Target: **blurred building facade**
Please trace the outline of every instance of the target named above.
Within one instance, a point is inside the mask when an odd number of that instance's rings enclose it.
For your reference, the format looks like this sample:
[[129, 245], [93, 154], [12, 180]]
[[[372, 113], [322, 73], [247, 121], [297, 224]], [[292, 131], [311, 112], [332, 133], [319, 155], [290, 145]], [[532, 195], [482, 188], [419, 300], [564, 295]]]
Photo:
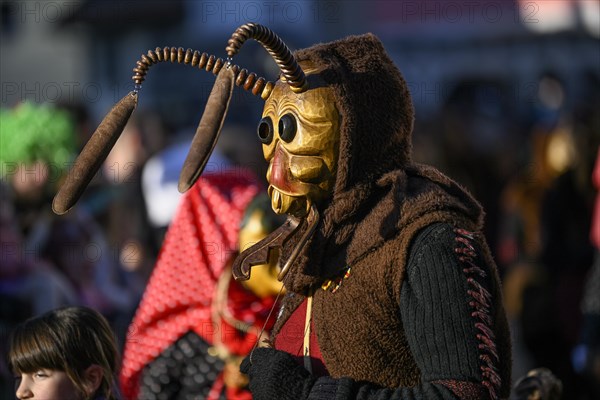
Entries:
[[[569, 88], [566, 99], [568, 105], [587, 88], [581, 77], [586, 71], [596, 71], [600, 68], [597, 48], [599, 36], [598, 4], [597, 0], [563, 1], [502, 1], [492, 0], [470, 1], [264, 1], [106, 1], [90, 0], [66, 1], [2, 0], [2, 58], [2, 106], [10, 106], [26, 98], [44, 102], [86, 102], [95, 118], [100, 118], [111, 105], [131, 89], [131, 70], [141, 54], [158, 46], [189, 47], [224, 57], [226, 41], [236, 27], [246, 22], [261, 22], [276, 31], [293, 50], [351, 34], [373, 32], [380, 37], [410, 84], [419, 118], [432, 115], [452, 93], [458, 83], [467, 79], [500, 79], [508, 84], [507, 101], [517, 106], [535, 102], [539, 76], [550, 69], [561, 77]], [[195, 120], [212, 85], [212, 77], [181, 67], [166, 65], [152, 72], [145, 84], [140, 106], [157, 107], [175, 124]], [[276, 75], [276, 68], [257, 46], [248, 45], [235, 61], [246, 67], [273, 80]], [[249, 96], [238, 95], [233, 105], [254, 110], [261, 105]], [[489, 101], [496, 101], [498, 96], [491, 92]]]

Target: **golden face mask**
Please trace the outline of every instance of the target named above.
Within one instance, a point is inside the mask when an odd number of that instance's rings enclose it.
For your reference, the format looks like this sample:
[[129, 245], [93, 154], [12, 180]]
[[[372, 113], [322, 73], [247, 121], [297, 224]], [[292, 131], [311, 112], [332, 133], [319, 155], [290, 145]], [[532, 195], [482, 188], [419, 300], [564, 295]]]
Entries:
[[258, 127], [258, 136], [262, 143], [264, 157], [269, 163], [267, 178], [269, 185], [268, 193], [271, 198], [273, 210], [277, 213], [284, 213], [304, 218], [312, 205], [318, 203], [330, 195], [334, 184], [339, 148], [339, 116], [331, 89], [325, 86], [313, 88], [301, 93], [294, 93], [284, 81], [278, 81], [266, 102], [262, 117]]

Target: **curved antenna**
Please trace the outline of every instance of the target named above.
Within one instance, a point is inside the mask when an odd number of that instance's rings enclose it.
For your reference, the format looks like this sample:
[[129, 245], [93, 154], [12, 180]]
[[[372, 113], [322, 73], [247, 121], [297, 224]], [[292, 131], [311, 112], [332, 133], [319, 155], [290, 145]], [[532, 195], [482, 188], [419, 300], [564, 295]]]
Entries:
[[235, 81], [235, 85], [249, 91], [254, 95], [258, 95], [265, 99], [269, 96], [275, 84], [262, 77], [258, 77], [256, 73], [248, 73], [248, 70], [242, 68], [237, 65], [231, 64], [221, 58], [218, 58], [205, 52], [201, 53], [196, 50], [171, 47], [157, 48], [154, 50], [148, 50], [147, 54], [143, 54], [133, 70], [135, 74], [132, 78], [137, 88], [140, 88], [142, 83], [145, 79], [148, 71], [151, 66], [162, 62], [168, 62], [188, 65], [211, 72], [216, 76], [224, 66], [233, 70]]
[[263, 25], [251, 23], [248, 23], [241, 26], [234, 32], [229, 40], [226, 49], [228, 56], [231, 58], [238, 53], [244, 43], [250, 38], [255, 40], [263, 46], [273, 58], [279, 67], [285, 79], [295, 93], [305, 92], [308, 88], [305, 75], [292, 53], [279, 36]]
[[[214, 56], [189, 49], [170, 47], [158, 48], [150, 50], [138, 60], [133, 70], [135, 74], [132, 78], [135, 84], [135, 89], [118, 102], [104, 118], [76, 160], [66, 179], [54, 198], [52, 208], [56, 214], [64, 214], [76, 203], [93, 177], [97, 172], [120, 136], [124, 128], [137, 105], [138, 93], [150, 67], [155, 64], [162, 62], [178, 63], [193, 66], [224, 77], [217, 79], [216, 85], [225, 89], [212, 91], [203, 116], [195, 135], [203, 139], [194, 139], [191, 152], [186, 161], [180, 180], [179, 188], [184, 191], [191, 187], [201, 173], [217, 141], [231, 97], [231, 90], [234, 84], [264, 99], [268, 98], [275, 84], [255, 74]], [[219, 74], [225, 65], [227, 73]]]

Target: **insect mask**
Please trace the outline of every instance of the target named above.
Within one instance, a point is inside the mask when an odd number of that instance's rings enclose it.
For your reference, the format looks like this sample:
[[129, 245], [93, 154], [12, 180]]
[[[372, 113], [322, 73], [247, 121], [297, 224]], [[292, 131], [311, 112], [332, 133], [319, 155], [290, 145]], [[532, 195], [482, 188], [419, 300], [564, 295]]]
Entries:
[[[236, 279], [249, 279], [251, 265], [263, 264], [268, 260], [270, 249], [280, 247], [305, 224], [302, 236], [278, 277], [283, 278], [300, 250], [312, 234], [319, 220], [317, 205], [328, 197], [333, 189], [339, 145], [339, 114], [330, 90], [318, 76], [319, 69], [309, 62], [300, 66], [288, 48], [277, 35], [264, 26], [250, 23], [241, 26], [233, 34], [226, 48], [228, 56], [226, 60], [188, 49], [170, 47], [151, 49], [137, 61], [133, 78], [135, 89], [118, 102], [102, 121], [82, 151], [53, 201], [53, 211], [58, 214], [64, 214], [75, 204], [105, 159], [119, 137], [136, 106], [140, 89], [150, 67], [161, 62], [179, 63], [213, 72], [217, 77], [181, 172], [178, 187], [180, 193], [188, 190], [199, 177], [217, 142], [227, 111], [234, 85], [240, 86], [265, 100], [263, 115], [258, 127], [258, 135], [263, 145], [263, 153], [269, 164], [267, 176], [272, 207], [275, 212], [289, 215], [288, 220], [267, 238], [243, 252], [234, 265], [233, 272]], [[280, 79], [274, 84], [232, 63], [232, 59], [248, 38], [256, 40], [269, 52], [281, 70]]]

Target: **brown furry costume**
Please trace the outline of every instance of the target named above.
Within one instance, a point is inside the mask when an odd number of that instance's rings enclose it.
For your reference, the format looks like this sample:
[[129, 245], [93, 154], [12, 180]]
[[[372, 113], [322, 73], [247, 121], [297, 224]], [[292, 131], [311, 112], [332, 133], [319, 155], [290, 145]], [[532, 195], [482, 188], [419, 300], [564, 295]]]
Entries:
[[[436, 391], [443, 398], [492, 398], [509, 396], [511, 349], [496, 268], [482, 235], [483, 213], [477, 202], [457, 184], [434, 169], [413, 163], [410, 156], [413, 109], [406, 83], [376, 37], [369, 34], [315, 46], [296, 52], [297, 61], [309, 60], [323, 69], [320, 75], [334, 91], [341, 118], [340, 152], [334, 192], [330, 200], [319, 207], [323, 217], [313, 237], [304, 248], [284, 281], [289, 293], [275, 328], [278, 332], [307, 295], [314, 294], [312, 321], [322, 356], [331, 378], [306, 381], [300, 390], [304, 393], [288, 398], [370, 398], [358, 382], [370, 382], [369, 393], [376, 387], [399, 388], [416, 388], [425, 383], [442, 386], [413, 393], [427, 396]], [[430, 373], [439, 364], [443, 370], [454, 361], [443, 362], [444, 354], [419, 349], [421, 335], [431, 335], [422, 340], [438, 344], [447, 326], [465, 333], [464, 343], [445, 342], [439, 348], [455, 353], [454, 347], [465, 347], [464, 354], [474, 361], [456, 376]], [[425, 297], [409, 296], [408, 289], [427, 284], [426, 274], [437, 265], [456, 267], [448, 277], [459, 294], [445, 298], [432, 288]], [[349, 266], [351, 273], [335, 293], [320, 289], [323, 281], [341, 276]], [[265, 384], [258, 352], [249, 371], [251, 379]], [[429, 308], [451, 319], [420, 323]], [[269, 367], [272, 375], [279, 356], [263, 351], [271, 356]], [[410, 263], [418, 265], [410, 281], [406, 271]], [[292, 380], [279, 377], [278, 385], [293, 387]], [[296, 243], [293, 239], [284, 250], [285, 258]], [[454, 301], [444, 315], [444, 301]], [[406, 308], [415, 301], [422, 301], [424, 305]], [[255, 384], [257, 399], [263, 393]]]

